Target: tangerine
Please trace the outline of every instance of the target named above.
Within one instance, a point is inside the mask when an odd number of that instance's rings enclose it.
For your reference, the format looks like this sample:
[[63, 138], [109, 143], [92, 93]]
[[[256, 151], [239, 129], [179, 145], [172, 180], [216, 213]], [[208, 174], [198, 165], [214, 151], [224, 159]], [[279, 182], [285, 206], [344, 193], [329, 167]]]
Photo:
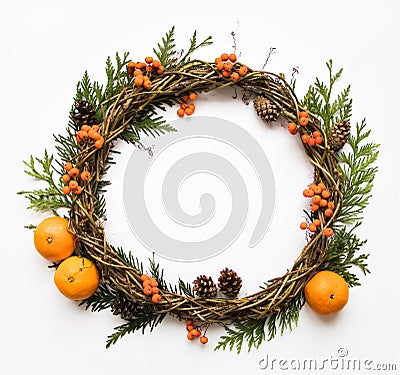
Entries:
[[73, 300], [80, 300], [85, 299], [94, 294], [98, 287], [100, 279], [98, 270], [97, 269], [93, 262], [86, 258], [76, 256], [72, 256], [62, 261], [56, 270], [54, 276], [54, 281], [59, 291], [66, 297]]
[[54, 261], [55, 262], [63, 260], [70, 256], [73, 252], [75, 247], [75, 236], [68, 228], [69, 224], [68, 220], [57, 216], [53, 216], [45, 219], [37, 226], [34, 232], [34, 244], [36, 249], [42, 257], [50, 261]]
[[347, 283], [341, 276], [334, 272], [326, 270], [316, 273], [306, 285], [304, 291], [306, 300], [312, 310], [322, 315], [326, 315], [340, 311], [347, 304], [349, 295], [349, 289]]

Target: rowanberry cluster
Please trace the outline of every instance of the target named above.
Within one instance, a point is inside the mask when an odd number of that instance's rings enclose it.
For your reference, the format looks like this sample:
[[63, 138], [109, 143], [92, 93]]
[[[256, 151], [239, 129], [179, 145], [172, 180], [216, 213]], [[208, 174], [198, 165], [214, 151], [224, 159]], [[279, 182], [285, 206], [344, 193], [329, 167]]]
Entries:
[[193, 114], [195, 110], [195, 103], [191, 103], [197, 99], [197, 94], [193, 92], [188, 95], [183, 96], [182, 98], [182, 102], [179, 109], [177, 111], [177, 115], [180, 117], [184, 117], [185, 115], [189, 116]]
[[80, 172], [79, 169], [73, 166], [72, 163], [69, 162], [64, 165], [64, 169], [67, 173], [61, 176], [61, 181], [65, 184], [62, 189], [63, 193], [67, 195], [71, 193], [78, 195], [82, 193], [83, 187], [78, 182], [84, 183], [90, 180], [91, 176], [88, 171], [84, 171]]
[[87, 125], [83, 125], [76, 135], [76, 139], [77, 143], [81, 143], [88, 142], [91, 140], [94, 144], [95, 148], [99, 149], [102, 148], [103, 144], [104, 144], [104, 140], [103, 136], [99, 133], [100, 127], [99, 125], [95, 125], [91, 126]]
[[[319, 184], [312, 183], [308, 188], [303, 191], [303, 196], [311, 199], [310, 208], [312, 212], [316, 212], [321, 211], [326, 218], [330, 218], [333, 214], [333, 212], [335, 205], [333, 201], [328, 199], [332, 196], [330, 192], [322, 182], [318, 183]], [[321, 224], [321, 220], [315, 219], [310, 225], [305, 222], [300, 222], [300, 228], [304, 230], [308, 228], [310, 232], [316, 232]], [[323, 234], [328, 237], [333, 235], [333, 231], [331, 228], [325, 227], [323, 231]]]
[[237, 57], [235, 53], [228, 54], [223, 52], [219, 57], [215, 58], [215, 66], [218, 71], [221, 71], [222, 76], [226, 78], [231, 78], [234, 82], [239, 81], [240, 77], [244, 77], [248, 72], [247, 66], [243, 65], [237, 66], [236, 61], [237, 63]]
[[203, 344], [205, 344], [208, 342], [208, 338], [204, 335], [201, 334], [201, 330], [200, 329], [195, 327], [192, 319], [188, 319], [187, 321], [186, 319], [186, 324], [187, 336], [188, 340], [193, 340], [197, 337], [200, 337], [199, 341]]
[[152, 296], [152, 302], [155, 303], [159, 303], [161, 300], [160, 290], [159, 289], [157, 280], [153, 277], [148, 276], [147, 274], [143, 274], [142, 276], [141, 274], [141, 278], [143, 289], [143, 293], [147, 296]]
[[161, 65], [160, 61], [157, 60], [150, 56], [145, 57], [145, 62], [129, 62], [127, 65], [127, 70], [128, 74], [132, 76], [134, 85], [138, 87], [143, 87], [148, 90], [152, 86], [151, 75], [155, 74], [161, 75], [165, 71], [165, 67]]

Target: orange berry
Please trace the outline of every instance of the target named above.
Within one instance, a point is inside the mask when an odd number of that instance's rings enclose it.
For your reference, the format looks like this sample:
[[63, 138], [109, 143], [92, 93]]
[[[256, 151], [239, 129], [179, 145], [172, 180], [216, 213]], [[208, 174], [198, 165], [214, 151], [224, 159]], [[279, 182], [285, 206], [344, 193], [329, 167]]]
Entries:
[[188, 106], [188, 104], [186, 103], [181, 103], [180, 108], [182, 109], [186, 109]]
[[159, 69], [161, 66], [161, 65], [160, 61], [157, 60], [153, 60], [152, 65], [155, 69]]
[[186, 95], [182, 96], [182, 98], [183, 102], [187, 103], [189, 100], [189, 96], [187, 95]]
[[321, 135], [320, 131], [316, 130], [312, 133], [313, 137], [317, 137], [321, 136]]
[[80, 173], [79, 169], [75, 167], [73, 168], [71, 168], [69, 172], [70, 177], [74, 177], [73, 178], [78, 176]]
[[230, 62], [226, 62], [225, 64], [224, 62], [224, 69], [228, 71], [232, 70], [233, 66], [234, 65]]
[[191, 108], [189, 107], [184, 110], [185, 114], [189, 116], [193, 114], [194, 110]]
[[318, 185], [322, 190], [326, 190], [327, 189], [324, 183], [322, 182], [321, 181]]
[[335, 206], [334, 202], [330, 201], [327, 206], [328, 208], [333, 210], [335, 207]]
[[64, 174], [61, 178], [62, 182], [67, 183], [70, 181], [70, 176], [68, 174]]
[[314, 225], [318, 227], [319, 226], [321, 225], [321, 220], [317, 219], [314, 219], [313, 222]]
[[220, 57], [216, 57], [215, 60], [215, 64], [219, 64], [217, 63], [222, 62], [222, 58]]
[[134, 77], [141, 76], [143, 75], [142, 71], [140, 70], [135, 70], [133, 74]]
[[154, 287], [150, 288], [152, 289], [152, 294], [159, 294], [160, 291], [158, 287]]
[[319, 203], [319, 206], [322, 207], [326, 207], [328, 203], [326, 199], [321, 199]]
[[157, 73], [160, 74], [164, 73], [165, 69], [165, 67], [164, 66], [160, 66], [157, 70]]
[[147, 64], [151, 64], [153, 61], [153, 57], [149, 56], [148, 55], [145, 59], [145, 61]]
[[162, 299], [160, 294], [153, 294], [152, 298], [152, 302], [156, 304], [160, 302], [161, 300]]
[[68, 186], [69, 186], [71, 190], [77, 189], [76, 188], [80, 185], [78, 185], [77, 181], [73, 180], [71, 181], [70, 181]]
[[140, 278], [142, 282], [143, 281], [148, 280], [150, 277], [146, 274], [142, 274]]
[[150, 285], [146, 286], [143, 289], [143, 293], [146, 295], [152, 295], [152, 289]]
[[323, 198], [329, 198], [331, 194], [328, 190], [324, 189], [326, 190], [323, 190], [321, 194]]
[[291, 122], [289, 123], [288, 124], [288, 129], [291, 134], [294, 134], [297, 130], [297, 125], [295, 123]]
[[150, 278], [149, 280], [151, 284], [152, 287], [157, 287], [158, 285], [158, 283], [156, 279], [154, 278]]
[[300, 117], [299, 120], [299, 125], [304, 126], [308, 125], [308, 117]]
[[83, 125], [81, 128], [82, 131], [87, 132], [90, 130], [91, 130], [91, 126], [87, 125]]
[[95, 135], [95, 134], [99, 134], [96, 132], [92, 129], [91, 128], [88, 132], [88, 137], [91, 139], [93, 139]]
[[299, 112], [299, 118], [306, 117], [304, 118], [308, 118], [309, 115], [307, 111], [303, 111]]
[[186, 325], [189, 326], [189, 325], [193, 325], [193, 319], [187, 319], [186, 321]]
[[317, 226], [313, 224], [310, 224], [309, 227], [310, 232], [314, 232], [312, 233], [316, 232], [317, 228]]
[[315, 139], [312, 137], [311, 136], [308, 142], [307, 142], [310, 147], [311, 147], [315, 146], [316, 142], [315, 144]]
[[191, 94], [190, 92], [189, 98], [192, 102], [193, 101], [197, 99], [197, 94], [193, 92]]
[[229, 60], [233, 63], [236, 62], [237, 58], [236, 54], [232, 53], [228, 56]]
[[153, 66], [151, 65], [147, 65], [146, 68], [146, 72], [147, 72], [151, 73], [153, 70]]
[[68, 162], [64, 164], [64, 168], [68, 173], [72, 168], [73, 167], [72, 164], [70, 162]]
[[220, 62], [216, 63], [216, 69], [219, 70], [223, 70], [224, 66], [224, 63], [221, 61], [223, 60], [219, 61]]
[[333, 235], [334, 233], [332, 229], [330, 228], [324, 228], [323, 233], [326, 237], [329, 237]]
[[309, 225], [305, 222], [301, 222], [300, 225], [300, 229], [305, 230], [308, 226]]
[[184, 117], [185, 113], [185, 110], [183, 108], [179, 108], [177, 111], [177, 115], [180, 117]]
[[80, 131], [77, 132], [77, 137], [83, 141], [87, 139], [88, 137], [88, 133], [85, 131], [80, 130]]
[[315, 193], [316, 194], [321, 194], [323, 189], [322, 188], [322, 187], [318, 185], [316, 186], [315, 186], [313, 190]]
[[324, 213], [325, 216], [327, 217], [331, 217], [333, 214], [333, 210], [329, 208], [327, 208]]
[[186, 327], [189, 332], [193, 330], [194, 328], [195, 327], [191, 324], [187, 324], [187, 327]]
[[73, 194], [77, 195], [81, 194], [83, 190], [82, 187], [79, 186], [77, 187], [76, 188], [72, 190]]
[[188, 107], [189, 108], [190, 108], [194, 111], [196, 107], [194, 103], [190, 103]]
[[98, 132], [100, 128], [100, 126], [98, 125], [93, 125], [91, 128], [93, 131]]
[[231, 75], [231, 79], [236, 82], [237, 81], [238, 81], [240, 77], [238, 73], [237, 72], [233, 72]]
[[130, 76], [133, 72], [135, 67], [135, 63], [134, 62], [130, 62], [127, 65], [127, 69], [129, 75], [130, 73]]
[[102, 136], [98, 133], [93, 131], [92, 139], [96, 141], [102, 138]]
[[312, 203], [315, 204], [319, 204], [321, 200], [321, 196], [319, 195], [314, 195], [312, 198]]
[[189, 332], [187, 333], [187, 337], [189, 340], [193, 340], [195, 338], [194, 335]]
[[149, 80], [145, 80], [143, 84], [143, 87], [147, 89], [150, 89], [152, 85], [152, 82]]
[[142, 75], [138, 75], [138, 77], [137, 75], [134, 81], [134, 84], [139, 87], [142, 86], [144, 81], [143, 82], [143, 77]]
[[145, 288], [149, 286], [151, 287], [151, 283], [150, 279], [145, 279], [142, 283], [143, 288]]
[[87, 181], [90, 180], [91, 176], [89, 172], [87, 171], [83, 171], [81, 174], [81, 178], [83, 181]]
[[304, 189], [303, 192], [303, 196], [306, 197], [313, 197], [314, 195], [314, 191], [310, 189]]
[[304, 143], [308, 143], [308, 142], [310, 138], [308, 134], [303, 134], [301, 137], [301, 138], [303, 142]]
[[202, 344], [206, 344], [208, 342], [208, 338], [206, 336], [202, 336], [201, 338], [200, 336], [200, 341]]
[[71, 191], [70, 187], [68, 186], [63, 186], [62, 190], [64, 194], [69, 195]]
[[244, 76], [248, 73], [248, 69], [247, 66], [243, 65], [239, 68], [239, 75], [243, 77]]
[[222, 53], [221, 56], [222, 61], [227, 61], [229, 59], [229, 55], [226, 53]]
[[230, 77], [230, 72], [228, 70], [224, 70], [222, 73], [222, 76], [226, 78]]
[[315, 212], [318, 211], [319, 207], [320, 206], [316, 204], [312, 204], [310, 207], [311, 211]]
[[314, 183], [313, 183], [309, 185], [309, 189], [312, 189], [310, 190], [315, 191], [315, 187], [318, 186]]
[[321, 136], [317, 136], [316, 138], [315, 136], [315, 143], [318, 144], [318, 145], [323, 143], [323, 138]]
[[193, 329], [189, 332], [195, 337], [199, 337], [201, 334], [201, 332], [197, 329]]
[[102, 136], [100, 139], [96, 140], [94, 144], [95, 148], [99, 149], [102, 148], [102, 147], [104, 143], [104, 139]]

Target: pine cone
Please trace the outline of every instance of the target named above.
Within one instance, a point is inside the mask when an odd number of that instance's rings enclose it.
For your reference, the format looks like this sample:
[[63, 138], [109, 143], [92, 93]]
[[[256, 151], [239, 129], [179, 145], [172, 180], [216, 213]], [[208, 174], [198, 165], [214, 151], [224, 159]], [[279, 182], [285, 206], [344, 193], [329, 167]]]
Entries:
[[114, 315], [120, 315], [122, 319], [126, 320], [130, 320], [134, 317], [134, 313], [138, 311], [139, 307], [137, 303], [128, 298], [125, 294], [121, 293], [117, 293], [117, 294], [114, 299], [110, 301], [111, 310]]
[[231, 269], [225, 268], [225, 269], [221, 271], [221, 275], [218, 279], [218, 286], [223, 294], [229, 297], [233, 298], [237, 296], [242, 286], [242, 279], [238, 276], [236, 272]]
[[333, 151], [335, 152], [339, 152], [344, 146], [347, 142], [349, 137], [350, 131], [350, 123], [344, 120], [340, 122], [335, 124], [332, 128], [328, 139], [328, 144]]
[[216, 296], [217, 292], [217, 288], [211, 277], [208, 277], [204, 275], [202, 275], [197, 277], [197, 279], [193, 281], [194, 286], [193, 289], [197, 296], [207, 298]]
[[80, 129], [83, 125], [88, 125], [90, 126], [95, 125], [97, 121], [96, 116], [96, 112], [93, 106], [88, 103], [86, 100], [75, 101], [73, 112], [72, 110], [71, 118]]
[[279, 115], [279, 111], [277, 106], [272, 102], [266, 98], [261, 96], [257, 96], [253, 103], [255, 109], [258, 116], [266, 122], [273, 122], [277, 120]]

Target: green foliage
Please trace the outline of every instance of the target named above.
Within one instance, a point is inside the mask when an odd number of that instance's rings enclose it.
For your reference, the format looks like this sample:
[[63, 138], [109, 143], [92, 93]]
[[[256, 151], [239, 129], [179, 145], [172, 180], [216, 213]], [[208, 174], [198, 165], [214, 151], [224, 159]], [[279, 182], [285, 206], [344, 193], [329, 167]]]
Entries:
[[47, 212], [53, 212], [55, 215], [58, 208], [65, 207], [69, 207], [71, 203], [68, 197], [62, 191], [62, 187], [61, 182], [57, 185], [54, 180], [53, 171], [53, 156], [48, 154], [46, 149], [44, 156], [42, 159], [31, 156], [29, 161], [23, 161], [27, 169], [23, 171], [28, 175], [38, 180], [45, 182], [47, 186], [42, 189], [37, 189], [26, 191], [21, 191], [17, 193], [26, 197], [29, 201], [28, 209], [32, 209], [38, 212], [40, 211]]
[[378, 170], [377, 166], [374, 165], [377, 160], [379, 144], [366, 141], [372, 131], [365, 130], [366, 124], [364, 119], [361, 124], [356, 124], [356, 131], [355, 135], [351, 135], [348, 142], [350, 146], [350, 152], [343, 151], [338, 155], [340, 171], [341, 171], [343, 183], [343, 207], [337, 221], [346, 224], [350, 224], [360, 220], [363, 218], [362, 214], [369, 202], [374, 179]]
[[358, 267], [363, 273], [365, 275], [370, 272], [367, 267], [367, 261], [369, 254], [363, 254], [357, 255], [362, 247], [367, 241], [361, 241], [353, 231], [362, 223], [358, 222], [350, 231], [347, 231], [346, 227], [342, 227], [340, 230], [336, 231], [335, 235], [329, 246], [328, 258], [321, 268], [330, 270], [339, 274], [346, 280], [347, 284], [351, 287], [360, 285], [359, 278], [350, 270], [354, 266]]
[[190, 60], [190, 56], [198, 49], [205, 46], [212, 44], [212, 38], [213, 37], [209, 36], [205, 39], [199, 43], [197, 41], [197, 31], [194, 31], [194, 32], [190, 40], [190, 44], [189, 48], [185, 54], [181, 59], [179, 62], [184, 63]]
[[341, 69], [335, 73], [333, 71], [333, 64], [331, 59], [326, 63], [329, 73], [329, 82], [327, 85], [317, 77], [315, 83], [309, 86], [309, 88], [302, 102], [301, 103], [307, 110], [321, 118], [326, 132], [329, 133], [332, 126], [342, 120], [349, 120], [351, 116], [352, 106], [352, 100], [350, 97], [350, 85], [337, 95], [336, 99], [332, 98], [334, 85], [342, 75], [343, 69]]
[[225, 350], [227, 348], [232, 351], [234, 347], [239, 355], [241, 351], [244, 343], [247, 343], [247, 350], [249, 351], [253, 348], [258, 349], [265, 339], [272, 340], [279, 331], [282, 335], [286, 329], [292, 330], [298, 323], [300, 310], [304, 303], [304, 297], [300, 294], [289, 301], [289, 303], [281, 307], [279, 311], [271, 314], [263, 318], [257, 319], [253, 319], [241, 322], [235, 322], [232, 328], [225, 326], [226, 334], [222, 336], [215, 349], [216, 350], [221, 349]]
[[224, 351], [227, 347], [231, 352], [235, 348], [238, 355], [241, 351], [244, 342], [247, 342], [247, 348], [249, 352], [253, 347], [257, 349], [266, 338], [265, 333], [265, 327], [267, 320], [266, 316], [265, 318], [248, 320], [241, 322], [237, 322], [233, 323], [234, 329], [233, 329], [225, 325], [226, 335], [220, 336], [220, 340], [215, 348], [215, 350], [223, 349]]
[[111, 301], [115, 298], [116, 294], [115, 290], [110, 287], [103, 284], [100, 285], [94, 294], [90, 297], [80, 302], [79, 305], [85, 305], [86, 310], [90, 309], [93, 312], [98, 312], [106, 309], [110, 307]]
[[158, 325], [162, 322], [166, 315], [167, 314], [163, 314], [157, 315], [150, 312], [142, 312], [138, 311], [134, 318], [123, 324], [115, 328], [115, 332], [111, 335], [109, 335], [106, 344], [106, 349], [113, 345], [121, 338], [127, 334], [129, 334], [139, 330], [144, 334], [147, 328], [151, 332]]

